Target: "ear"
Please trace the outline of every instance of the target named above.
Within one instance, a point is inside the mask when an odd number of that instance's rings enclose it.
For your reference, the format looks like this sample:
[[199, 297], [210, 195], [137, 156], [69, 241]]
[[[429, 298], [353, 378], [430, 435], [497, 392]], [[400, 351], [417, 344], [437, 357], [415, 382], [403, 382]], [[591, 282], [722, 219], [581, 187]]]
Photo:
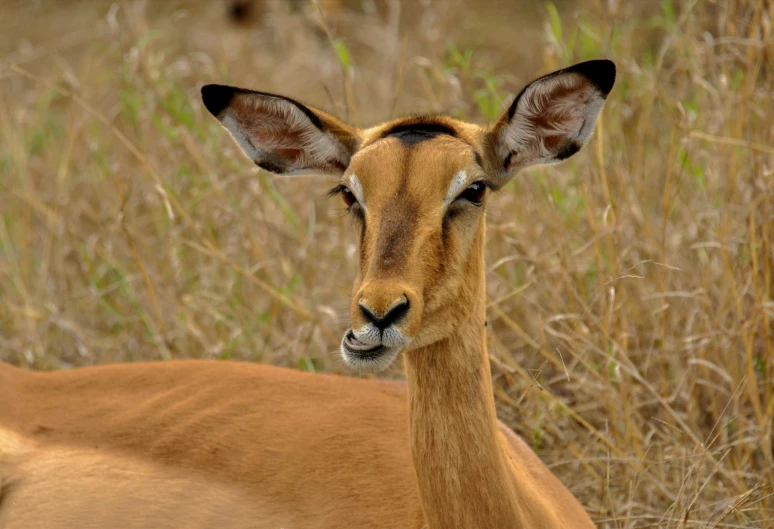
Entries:
[[339, 175], [346, 169], [352, 155], [357, 149], [360, 143], [359, 131], [329, 115], [282, 96], [221, 85], [205, 85], [201, 91], [204, 105], [224, 126], [247, 155], [260, 167], [274, 173], [287, 174], [321, 173]]
[[530, 165], [556, 163], [571, 156], [580, 150], [592, 133], [598, 116], [614, 83], [616, 71], [614, 63], [608, 60], [595, 60], [578, 64], [537, 79], [524, 88], [490, 132], [490, 143], [496, 163], [500, 168], [504, 179], [509, 179], [521, 169]]

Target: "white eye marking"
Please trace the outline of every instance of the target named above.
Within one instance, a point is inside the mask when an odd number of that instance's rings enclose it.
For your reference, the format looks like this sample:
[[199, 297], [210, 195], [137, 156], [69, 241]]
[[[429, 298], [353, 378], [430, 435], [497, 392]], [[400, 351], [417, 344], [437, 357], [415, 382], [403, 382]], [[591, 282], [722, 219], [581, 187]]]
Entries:
[[365, 208], [365, 203], [363, 193], [362, 186], [356, 174], [352, 173], [349, 178], [347, 187], [350, 189], [355, 196], [362, 207]]
[[444, 208], [449, 206], [466, 186], [468, 179], [466, 172], [462, 170], [455, 174], [451, 181], [445, 198], [443, 204]]

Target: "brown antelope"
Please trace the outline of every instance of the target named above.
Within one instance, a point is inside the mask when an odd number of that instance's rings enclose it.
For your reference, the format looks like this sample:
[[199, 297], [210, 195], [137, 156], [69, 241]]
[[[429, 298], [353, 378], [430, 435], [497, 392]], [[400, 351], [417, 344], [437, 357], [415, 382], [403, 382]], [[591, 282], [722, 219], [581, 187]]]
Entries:
[[408, 384], [305, 373], [273, 367], [233, 362], [189, 361], [106, 366], [38, 374], [0, 364], [0, 526], [4, 529], [61, 528], [359, 528], [574, 529], [594, 527], [584, 509], [520, 438], [497, 420], [485, 336], [484, 212], [489, 192], [499, 190], [521, 167], [560, 161], [577, 152], [589, 137], [616, 76], [613, 62], [601, 60], [582, 63], [540, 78], [527, 86], [493, 127], [483, 127], [441, 116], [412, 117], [361, 130], [283, 96], [217, 85], [202, 88], [204, 104], [256, 164], [272, 173], [328, 173], [341, 179], [332, 193], [341, 196], [351, 213], [359, 246], [359, 267], [351, 303], [351, 328], [341, 341], [341, 356], [353, 369], [379, 371], [402, 355]]

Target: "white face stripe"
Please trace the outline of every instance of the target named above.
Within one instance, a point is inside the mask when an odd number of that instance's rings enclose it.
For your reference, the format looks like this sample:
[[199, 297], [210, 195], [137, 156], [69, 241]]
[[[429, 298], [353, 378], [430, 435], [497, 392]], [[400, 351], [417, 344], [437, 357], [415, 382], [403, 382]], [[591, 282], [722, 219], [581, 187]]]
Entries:
[[365, 208], [365, 204], [362, 186], [356, 174], [352, 173], [349, 177], [347, 186], [352, 192], [355, 196], [362, 207]]
[[467, 187], [468, 177], [465, 171], [461, 170], [455, 174], [451, 181], [445, 198], [443, 204], [444, 208], [448, 207], [452, 203], [462, 190]]

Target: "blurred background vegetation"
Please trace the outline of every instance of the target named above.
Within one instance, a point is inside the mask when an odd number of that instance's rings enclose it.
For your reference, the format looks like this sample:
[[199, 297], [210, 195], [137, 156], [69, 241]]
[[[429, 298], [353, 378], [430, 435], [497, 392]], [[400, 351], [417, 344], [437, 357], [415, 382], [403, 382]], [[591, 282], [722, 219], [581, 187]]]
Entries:
[[0, 359], [39, 370], [106, 363], [195, 357], [266, 362], [306, 370], [346, 373], [336, 349], [348, 322], [349, 293], [356, 269], [355, 240], [340, 202], [324, 198], [333, 181], [319, 177], [276, 178], [253, 167], [200, 104], [199, 87], [214, 81], [281, 93], [334, 113], [356, 125], [369, 125], [408, 112], [443, 112], [484, 123], [493, 121], [520, 88], [537, 76], [578, 61], [606, 57], [617, 61], [619, 75], [595, 136], [583, 152], [566, 164], [526, 171], [491, 200], [488, 215], [488, 280], [490, 353], [500, 417], [522, 435], [587, 508], [600, 527], [774, 527], [774, 245], [774, 3], [769, 0], [553, 1], [374, 0], [230, 2], [174, 0], [162, 2], [0, 1], [0, 277]]

